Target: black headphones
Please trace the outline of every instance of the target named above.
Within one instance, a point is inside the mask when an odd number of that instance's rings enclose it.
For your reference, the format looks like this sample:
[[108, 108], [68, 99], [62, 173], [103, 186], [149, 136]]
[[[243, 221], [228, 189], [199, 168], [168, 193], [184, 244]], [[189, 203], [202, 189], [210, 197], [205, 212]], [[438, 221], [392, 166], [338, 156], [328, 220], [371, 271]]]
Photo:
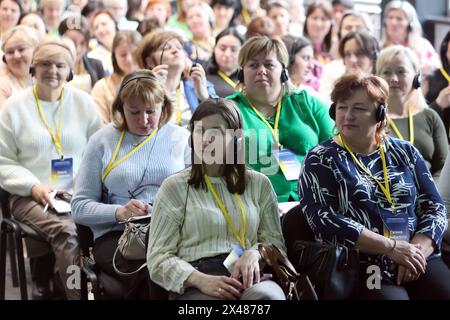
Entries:
[[414, 89], [417, 89], [421, 87], [421, 74], [419, 73], [417, 74], [416, 74], [413, 80], [413, 81], [412, 85]]
[[2, 59], [2, 60], [6, 65], [6, 61], [5, 54], [3, 54]]
[[[386, 112], [386, 106], [382, 103], [380, 103], [377, 108], [375, 116], [377, 123], [385, 121], [387, 117]], [[329, 110], [329, 115], [331, 119], [336, 120], [336, 103], [332, 103]]]
[[[122, 90], [131, 82], [135, 80], [142, 79], [148, 79], [157, 82], [161, 81], [152, 73], [149, 73], [149, 70], [138, 70], [131, 73], [134, 74], [127, 79], [123, 81], [122, 82], [120, 86], [119, 91], [117, 95], [119, 97]], [[163, 108], [166, 104], [168, 100], [166, 95], [164, 95]]]
[[[281, 83], [284, 83], [288, 81], [289, 79], [289, 74], [287, 69], [283, 63], [282, 64], [282, 69], [280, 79]], [[244, 73], [243, 68], [240, 68], [238, 71], [237, 76], [237, 80], [241, 83], [245, 82], [244, 81]]]
[[[69, 73], [66, 79], [67, 82], [71, 82], [69, 81], [73, 80], [74, 75], [72, 69], [70, 69]], [[30, 66], [29, 72], [33, 78], [35, 75], [35, 68], [34, 66]]]

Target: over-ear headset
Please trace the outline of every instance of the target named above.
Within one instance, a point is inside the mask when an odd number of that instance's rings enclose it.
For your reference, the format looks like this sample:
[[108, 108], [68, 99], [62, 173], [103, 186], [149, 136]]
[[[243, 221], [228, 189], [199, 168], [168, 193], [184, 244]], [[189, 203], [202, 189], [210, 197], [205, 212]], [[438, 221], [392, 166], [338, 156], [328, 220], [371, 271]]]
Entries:
[[5, 54], [3, 54], [2, 59], [2, 60], [6, 65], [6, 61]]
[[[122, 82], [121, 85], [119, 89], [118, 96], [120, 96], [121, 91], [131, 82], [135, 80], [142, 79], [146, 79], [158, 82], [160, 81], [154, 74], [150, 73], [146, 70], [141, 71], [137, 70], [139, 71], [135, 71], [133, 76], [131, 76], [127, 79]], [[164, 97], [163, 106], [164, 108], [168, 100], [165, 94]]]
[[421, 87], [421, 74], [419, 73], [417, 74], [416, 74], [413, 80], [413, 81], [412, 85], [414, 89], [417, 89]]
[[[386, 106], [382, 103], [380, 103], [377, 108], [375, 116], [377, 123], [385, 121], [387, 116], [386, 113]], [[329, 115], [331, 119], [336, 120], [336, 103], [332, 103], [329, 110]]]
[[[289, 79], [289, 74], [287, 69], [283, 63], [282, 64], [282, 69], [280, 79], [281, 83], [284, 83], [288, 81]], [[237, 80], [242, 83], [244, 82], [244, 75], [243, 68], [240, 68], [238, 71], [237, 76]]]
[[[70, 69], [69, 73], [66, 79], [67, 83], [68, 82], [72, 80], [73, 80], [74, 75], [72, 69]], [[29, 72], [33, 78], [35, 75], [35, 68], [34, 66], [30, 66]]]

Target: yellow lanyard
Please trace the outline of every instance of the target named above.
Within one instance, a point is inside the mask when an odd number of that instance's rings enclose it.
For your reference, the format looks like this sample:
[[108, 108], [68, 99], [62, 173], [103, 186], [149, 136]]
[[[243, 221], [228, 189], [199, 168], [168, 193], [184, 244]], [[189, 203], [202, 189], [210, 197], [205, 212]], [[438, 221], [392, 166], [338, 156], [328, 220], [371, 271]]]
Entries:
[[181, 90], [179, 86], [176, 91], [177, 110], [176, 116], [176, 120], [178, 125], [181, 126], [181, 114], [182, 116], [181, 109]]
[[279, 141], [279, 134], [278, 129], [279, 121], [281, 110], [282, 98], [280, 98], [277, 105], [276, 117], [275, 118], [274, 126], [272, 129], [272, 127], [269, 123], [259, 112], [247, 98], [247, 100], [253, 110], [256, 114], [263, 122], [270, 129], [274, 139], [278, 147], [278, 148], [282, 148], [282, 146]]
[[154, 136], [157, 131], [157, 129], [155, 129], [147, 138], [138, 145], [131, 151], [121, 158], [119, 160], [115, 161], [116, 158], [124, 137], [126, 131], [122, 131], [120, 138], [116, 147], [113, 155], [102, 176], [102, 182], [104, 182], [106, 178], [112, 170], [116, 167], [121, 163], [126, 160], [137, 151], [141, 148]]
[[366, 174], [368, 176], [374, 180], [378, 185], [386, 197], [392, 208], [394, 208], [394, 207], [390, 193], [389, 181], [388, 181], [386, 161], [385, 158], [384, 150], [381, 142], [379, 142], [379, 148], [381, 156], [382, 164], [383, 171], [384, 185], [373, 176], [360, 162], [356, 157], [349, 147], [346, 145], [342, 138], [341, 134], [339, 132], [338, 137], [338, 138], [340, 142], [350, 154], [354, 161]]
[[59, 116], [57, 132], [56, 136], [53, 130], [49, 125], [45, 117], [39, 98], [37, 94], [37, 90], [36, 85], [33, 90], [34, 95], [36, 100], [40, 116], [42, 120], [50, 134], [55, 145], [57, 151], [62, 160], [63, 154], [61, 144], [61, 140], [62, 118], [62, 103], [64, 96], [64, 88], [62, 91], [59, 104]]
[[448, 82], [450, 83], [450, 76], [442, 66], [440, 69], [441, 74], [445, 77]]
[[[410, 106], [408, 110], [409, 123], [410, 143], [413, 144], [414, 142], [414, 123], [413, 119], [412, 110]], [[396, 134], [399, 139], [404, 140], [403, 136], [400, 132], [392, 119], [388, 116], [389, 125], [391, 126], [393, 130]]]
[[218, 72], [217, 70], [217, 74], [226, 82], [234, 89], [236, 87], [236, 83], [229, 78], [226, 74], [219, 70]]
[[209, 177], [205, 173], [204, 178], [206, 183], [214, 198], [216, 202], [223, 214], [235, 237], [239, 242], [242, 248], [245, 249], [246, 247], [245, 235], [246, 223], [246, 211], [242, 202], [239, 196], [235, 192], [234, 195], [240, 209], [242, 218], [242, 223], [241, 234], [240, 237], [234, 225], [223, 204], [219, 198], [215, 190], [210, 181]]
[[244, 8], [242, 11], [242, 15], [245, 25], [248, 25], [250, 23], [251, 19], [250, 15], [247, 9]]

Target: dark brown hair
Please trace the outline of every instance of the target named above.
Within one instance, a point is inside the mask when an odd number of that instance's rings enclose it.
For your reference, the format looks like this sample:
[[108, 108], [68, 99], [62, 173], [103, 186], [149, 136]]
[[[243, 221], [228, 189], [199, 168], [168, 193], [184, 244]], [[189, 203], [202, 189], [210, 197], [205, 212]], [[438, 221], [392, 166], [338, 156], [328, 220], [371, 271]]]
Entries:
[[[193, 135], [195, 127], [195, 123], [208, 116], [219, 114], [227, 123], [227, 129], [239, 130], [243, 130], [242, 116], [232, 100], [227, 100], [223, 98], [215, 98], [213, 99], [208, 99], [199, 104], [190, 121], [191, 141], [191, 146], [192, 150], [191, 155], [191, 161], [192, 165], [190, 178], [187, 183], [190, 185], [194, 185], [195, 188], [207, 188], [204, 179], [204, 171], [203, 164], [196, 163], [194, 146]], [[245, 163], [240, 164], [235, 160], [233, 164], [225, 163], [224, 176], [227, 184], [227, 188], [230, 193], [234, 193], [243, 194], [246, 186], [246, 167]], [[245, 148], [241, 148], [241, 152], [245, 152]], [[243, 137], [241, 137], [241, 143], [243, 144]]]

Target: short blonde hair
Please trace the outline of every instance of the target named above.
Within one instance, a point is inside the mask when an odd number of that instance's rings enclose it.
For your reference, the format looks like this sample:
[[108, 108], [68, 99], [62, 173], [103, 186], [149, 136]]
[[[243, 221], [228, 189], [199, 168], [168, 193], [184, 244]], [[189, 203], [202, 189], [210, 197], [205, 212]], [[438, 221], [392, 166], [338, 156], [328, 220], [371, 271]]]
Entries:
[[[411, 48], [400, 45], [394, 45], [381, 50], [376, 64], [376, 74], [380, 76], [386, 64], [394, 59], [398, 55], [402, 55], [406, 59], [412, 63], [413, 70], [416, 75], [420, 74], [420, 66], [418, 58], [415, 52]], [[420, 110], [429, 107], [421, 90], [417, 89], [410, 95], [409, 100], [413, 105], [416, 110]]]
[[162, 111], [158, 126], [161, 127], [169, 121], [172, 115], [173, 104], [171, 100], [167, 98], [167, 93], [161, 80], [156, 74], [149, 70], [145, 69], [139, 69], [125, 76], [122, 82], [118, 93], [112, 105], [112, 119], [116, 128], [120, 130], [128, 130], [128, 128], [124, 114], [124, 105], [136, 99], [139, 99], [152, 106], [157, 104], [163, 102]]
[[287, 51], [286, 47], [282, 40], [276, 37], [274, 38], [270, 38], [266, 36], [254, 36], [246, 41], [240, 49], [238, 58], [238, 62], [241, 68], [253, 57], [261, 53], [269, 54], [273, 52], [277, 55], [277, 60], [284, 66], [282, 67], [287, 67], [289, 60], [289, 55]]
[[17, 34], [21, 34], [21, 39], [28, 44], [35, 48], [39, 42], [39, 41], [33, 29], [27, 26], [22, 25], [18, 25], [8, 30], [3, 34], [2, 39], [1, 50], [5, 52], [5, 46], [7, 42]]
[[74, 43], [68, 39], [62, 39], [57, 37], [53, 37], [45, 40], [39, 43], [35, 49], [33, 54], [32, 63], [32, 68], [38, 63], [47, 60], [48, 58], [58, 54], [62, 54], [66, 60], [66, 62], [72, 70], [74, 65], [76, 57], [76, 51]]

